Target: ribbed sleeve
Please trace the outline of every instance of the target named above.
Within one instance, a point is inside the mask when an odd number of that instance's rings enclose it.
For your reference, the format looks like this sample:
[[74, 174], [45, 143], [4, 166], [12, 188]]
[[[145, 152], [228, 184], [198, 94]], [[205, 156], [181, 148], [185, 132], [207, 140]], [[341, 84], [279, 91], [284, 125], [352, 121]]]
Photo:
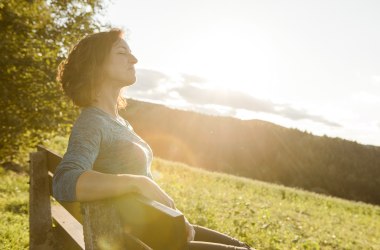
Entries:
[[98, 155], [101, 141], [102, 139], [101, 119], [97, 119], [96, 117], [80, 117], [73, 126], [69, 140], [67, 151], [64, 155], [62, 160], [56, 169], [53, 179], [53, 196], [60, 201], [67, 201], [69, 202], [76, 201], [76, 186], [77, 180], [82, 173], [88, 170], [92, 169], [94, 163]]

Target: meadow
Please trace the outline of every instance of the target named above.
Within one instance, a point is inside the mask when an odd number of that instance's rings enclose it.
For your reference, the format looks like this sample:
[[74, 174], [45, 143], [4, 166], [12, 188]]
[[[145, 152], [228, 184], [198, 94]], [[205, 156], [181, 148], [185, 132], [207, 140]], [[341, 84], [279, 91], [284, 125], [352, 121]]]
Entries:
[[[152, 169], [153, 176], [156, 181], [174, 200], [178, 209], [182, 211], [191, 223], [211, 228], [230, 235], [248, 243], [258, 249], [380, 249], [380, 207], [326, 196], [305, 191], [215, 172], [211, 172], [179, 163], [156, 158], [153, 162]], [[1, 249], [28, 249], [28, 174], [18, 174], [0, 169], [0, 243]], [[51, 147], [62, 153], [62, 149], [51, 143]]]
[[177, 206], [189, 219], [191, 223], [206, 226], [231, 235], [252, 245], [257, 249], [380, 249], [380, 207], [326, 196], [309, 192], [220, 173], [210, 172], [180, 164], [157, 159], [153, 167], [153, 174], [158, 183], [177, 201]]

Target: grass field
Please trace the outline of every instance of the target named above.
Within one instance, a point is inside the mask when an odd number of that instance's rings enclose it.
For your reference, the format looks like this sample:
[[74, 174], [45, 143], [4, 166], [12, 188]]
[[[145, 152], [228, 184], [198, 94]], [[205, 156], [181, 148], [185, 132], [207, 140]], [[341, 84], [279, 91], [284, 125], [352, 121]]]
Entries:
[[28, 229], [29, 231], [28, 218], [28, 201], [29, 197], [28, 190], [28, 183], [29, 177], [25, 174], [18, 174], [9, 171], [5, 171], [0, 167], [0, 249], [27, 249], [29, 245], [29, 236]]
[[[219, 173], [215, 173], [160, 159], [155, 159], [152, 168], [154, 179], [175, 201], [178, 209], [182, 211], [191, 223], [208, 227], [228, 234], [248, 243], [258, 249], [380, 249], [380, 207], [320, 195], [308, 192]], [[24, 249], [28, 247], [28, 176], [24, 174], [18, 174], [0, 169], [0, 249]]]
[[153, 175], [156, 180], [177, 203], [177, 207], [188, 217], [191, 223], [206, 226], [234, 236], [252, 245], [258, 249], [380, 249], [380, 207], [320, 195], [308, 192], [219, 173], [213, 173], [188, 167], [184, 165], [161, 160], [156, 160], [153, 167]]

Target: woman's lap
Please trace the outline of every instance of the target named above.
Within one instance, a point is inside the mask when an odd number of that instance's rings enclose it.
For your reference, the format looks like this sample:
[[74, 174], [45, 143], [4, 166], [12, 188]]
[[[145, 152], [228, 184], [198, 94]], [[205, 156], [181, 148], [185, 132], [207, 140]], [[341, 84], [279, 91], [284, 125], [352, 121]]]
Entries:
[[188, 242], [188, 250], [219, 250], [226, 249], [245, 250], [250, 249], [248, 245], [234, 238], [227, 235], [208, 228], [197, 225], [193, 225], [195, 232], [195, 236], [194, 241]]

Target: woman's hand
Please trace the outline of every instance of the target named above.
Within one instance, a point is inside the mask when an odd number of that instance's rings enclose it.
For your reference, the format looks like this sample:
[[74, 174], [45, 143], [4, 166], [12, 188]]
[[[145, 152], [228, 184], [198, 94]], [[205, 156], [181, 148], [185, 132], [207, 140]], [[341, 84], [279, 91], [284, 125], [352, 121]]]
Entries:
[[[139, 182], [138, 188], [138, 192], [148, 198], [159, 202], [175, 210], [179, 211], [175, 206], [173, 199], [163, 190], [159, 187], [159, 185], [149, 178], [145, 176], [141, 176], [141, 180]], [[189, 223], [189, 222], [186, 217], [184, 217], [185, 221], [186, 230], [187, 236], [187, 241], [193, 241], [195, 236], [195, 231], [193, 225]]]
[[162, 189], [159, 186], [159, 185], [149, 178], [145, 176], [141, 176], [141, 178], [138, 185], [138, 193], [139, 193], [148, 198], [159, 202], [173, 209], [176, 209], [175, 206], [173, 199]]
[[195, 240], [194, 239], [195, 235], [195, 231], [193, 225], [189, 223], [189, 222], [185, 216], [184, 219], [185, 217], [185, 221], [187, 236], [187, 242]]

